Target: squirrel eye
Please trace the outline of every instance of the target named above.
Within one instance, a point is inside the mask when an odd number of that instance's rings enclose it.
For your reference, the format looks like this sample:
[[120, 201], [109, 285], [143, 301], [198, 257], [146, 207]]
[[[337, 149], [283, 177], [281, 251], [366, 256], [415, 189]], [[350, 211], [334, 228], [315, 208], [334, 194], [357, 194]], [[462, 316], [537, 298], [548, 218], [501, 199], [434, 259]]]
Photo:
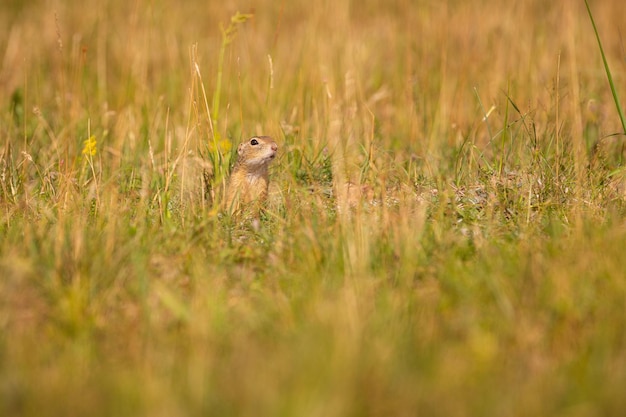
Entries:
[[250, 144], [254, 146], [254, 145], [258, 145], [259, 142], [255, 139], [252, 139], [250, 142]]

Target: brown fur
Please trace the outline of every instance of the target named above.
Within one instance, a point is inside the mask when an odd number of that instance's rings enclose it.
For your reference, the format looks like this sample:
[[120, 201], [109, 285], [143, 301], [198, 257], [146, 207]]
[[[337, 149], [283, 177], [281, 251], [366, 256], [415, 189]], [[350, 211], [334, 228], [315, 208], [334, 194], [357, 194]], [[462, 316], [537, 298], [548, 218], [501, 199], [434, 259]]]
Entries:
[[277, 152], [278, 147], [275, 141], [269, 136], [255, 136], [240, 144], [237, 151], [238, 156], [230, 177], [226, 197], [226, 208], [230, 210], [236, 210], [245, 205], [256, 204], [260, 206], [265, 200], [267, 196], [269, 184], [269, 177], [268, 168], [270, 163], [274, 158]]

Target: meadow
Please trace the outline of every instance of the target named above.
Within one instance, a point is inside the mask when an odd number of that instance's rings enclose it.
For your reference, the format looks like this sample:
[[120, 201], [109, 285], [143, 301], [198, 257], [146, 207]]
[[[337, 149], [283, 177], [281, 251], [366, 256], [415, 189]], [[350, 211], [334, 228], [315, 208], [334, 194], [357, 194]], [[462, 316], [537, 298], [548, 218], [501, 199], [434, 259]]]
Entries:
[[[0, 416], [48, 416], [621, 416], [626, 408], [626, 177], [623, 129], [587, 10], [582, 0], [305, 1], [41, 0], [4, 0], [0, 12]], [[236, 145], [252, 135], [272, 135], [279, 144], [267, 206], [257, 217], [231, 216], [220, 209]], [[619, 98], [626, 99], [625, 9], [621, 0], [589, 1]]]

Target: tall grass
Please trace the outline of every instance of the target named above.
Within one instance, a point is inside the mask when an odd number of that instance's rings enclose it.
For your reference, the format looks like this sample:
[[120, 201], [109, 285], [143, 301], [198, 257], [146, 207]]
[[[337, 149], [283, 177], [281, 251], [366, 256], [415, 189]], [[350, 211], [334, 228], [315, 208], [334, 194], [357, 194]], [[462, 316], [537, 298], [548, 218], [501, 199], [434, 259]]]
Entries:
[[[624, 213], [623, 137], [607, 135], [620, 130], [597, 54], [582, 2], [400, 2], [257, 2], [256, 9], [198, 2], [112, 2], [9, 2], [0, 12], [0, 120], [0, 415], [522, 415], [622, 415], [626, 379]], [[273, 135], [280, 144], [267, 206], [257, 219], [234, 219], [219, 211], [233, 143], [255, 134]], [[607, 31], [602, 43], [607, 61], [619, 62], [620, 38], [610, 36], [626, 17], [619, 0], [593, 3], [595, 24]], [[624, 68], [616, 66], [612, 73], [615, 91], [623, 87]], [[237, 26], [237, 36], [225, 38], [220, 23]], [[239, 22], [237, 10], [254, 12], [254, 19]]]
[[597, 28], [589, 4], [587, 0], [585, 0], [585, 3], [594, 32], [597, 39], [599, 48], [602, 58], [606, 74], [617, 111], [622, 125], [622, 131], [626, 134], [626, 120], [622, 110], [621, 105], [613, 78], [607, 60]]

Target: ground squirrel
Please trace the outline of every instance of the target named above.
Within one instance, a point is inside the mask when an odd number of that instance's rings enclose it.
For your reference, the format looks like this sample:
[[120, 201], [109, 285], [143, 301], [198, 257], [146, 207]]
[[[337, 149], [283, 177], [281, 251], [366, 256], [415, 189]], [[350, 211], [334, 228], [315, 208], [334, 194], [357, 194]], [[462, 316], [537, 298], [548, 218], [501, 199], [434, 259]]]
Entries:
[[262, 203], [267, 197], [269, 182], [268, 167], [270, 162], [275, 158], [278, 147], [275, 141], [270, 136], [254, 136], [238, 146], [237, 152], [238, 156], [230, 177], [226, 197], [226, 207], [230, 210], [237, 210], [241, 204], [253, 203], [258, 204]]

